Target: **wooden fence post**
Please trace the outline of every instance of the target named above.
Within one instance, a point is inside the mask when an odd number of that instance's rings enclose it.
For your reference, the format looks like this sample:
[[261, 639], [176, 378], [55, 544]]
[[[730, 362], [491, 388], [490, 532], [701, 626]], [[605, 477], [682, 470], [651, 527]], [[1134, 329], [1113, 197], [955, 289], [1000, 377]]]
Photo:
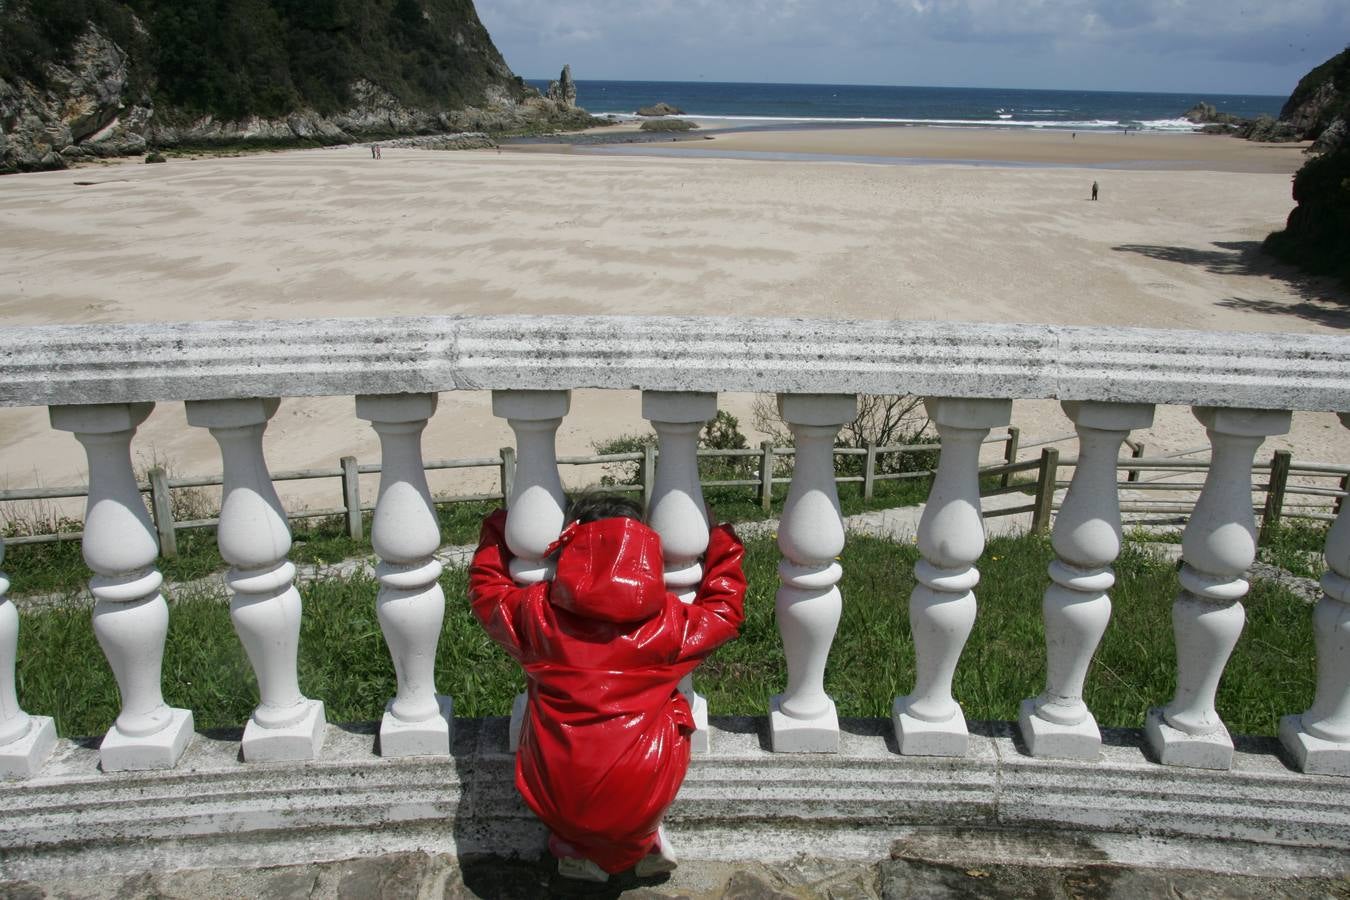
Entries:
[[348, 536], [353, 540], [360, 541], [363, 535], [362, 518], [359, 485], [359, 474], [357, 460], [352, 456], [341, 457], [340, 463], [342, 474], [343, 497]]
[[[1005, 447], [1005, 463], [1010, 465], [1016, 462], [1019, 448], [1020, 436], [1020, 428], [1013, 426], [1009, 426]], [[1012, 472], [1004, 472], [1001, 478], [1001, 487], [1009, 486], [1012, 476]]]
[[866, 444], [867, 454], [865, 458], [865, 463], [863, 487], [863, 499], [868, 500], [873, 498], [874, 493], [876, 469], [877, 449], [875, 442], [869, 440]]
[[1054, 448], [1047, 447], [1042, 450], [1038, 475], [1035, 503], [1031, 531], [1036, 534], [1044, 534], [1050, 529], [1056, 485], [1059, 451]]
[[514, 486], [516, 464], [514, 447], [503, 447], [498, 449], [501, 458], [500, 471], [500, 485], [502, 496], [502, 507], [507, 509]]
[[150, 488], [151, 509], [160, 545], [160, 556], [166, 559], [176, 558], [177, 553], [175, 523], [173, 519], [170, 490], [165, 470], [161, 467], [155, 466], [149, 470], [148, 476]]
[[643, 449], [642, 470], [641, 474], [642, 488], [642, 501], [644, 510], [648, 510], [651, 505], [655, 482], [657, 447], [648, 443]]
[[761, 468], [760, 501], [762, 509], [767, 512], [771, 510], [772, 504], [772, 493], [774, 460], [772, 443], [765, 439], [761, 444]]
[[[1136, 459], [1143, 458], [1146, 451], [1145, 445], [1141, 442], [1136, 443], [1130, 442], [1131, 458]], [[1141, 473], [1139, 469], [1131, 469], [1127, 471], [1127, 482], [1133, 483], [1138, 481]]]
[[1272, 456], [1270, 478], [1267, 487], [1267, 494], [1263, 512], [1260, 536], [1260, 541], [1263, 543], [1270, 539], [1272, 528], [1280, 522], [1291, 461], [1291, 452], [1286, 450], [1276, 450]]

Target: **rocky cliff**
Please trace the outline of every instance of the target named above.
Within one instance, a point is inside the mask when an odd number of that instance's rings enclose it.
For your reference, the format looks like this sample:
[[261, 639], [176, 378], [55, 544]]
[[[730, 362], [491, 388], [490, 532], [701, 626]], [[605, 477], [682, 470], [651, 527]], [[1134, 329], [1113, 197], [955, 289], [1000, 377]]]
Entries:
[[1314, 141], [1313, 152], [1327, 152], [1343, 145], [1350, 127], [1350, 47], [1303, 77], [1277, 117], [1263, 116], [1251, 120], [1218, 111], [1213, 105], [1203, 102], [1197, 104], [1182, 115], [1190, 121], [1204, 126], [1201, 130], [1208, 133], [1231, 134], [1251, 140], [1267, 142]]
[[339, 143], [376, 137], [468, 131], [493, 132], [582, 127], [592, 120], [566, 93], [555, 99], [543, 97], [511, 72], [478, 19], [471, 0], [15, 0], [0, 2], [0, 172], [60, 167], [76, 157], [142, 153], [148, 147], [250, 143]]
[[1300, 129], [1304, 137], [1315, 139], [1311, 157], [1294, 177], [1292, 194], [1296, 205], [1288, 217], [1285, 229], [1268, 236], [1263, 246], [1268, 253], [1313, 273], [1337, 276], [1350, 288], [1350, 47], [1303, 77], [1281, 112], [1281, 119]]
[[1291, 124], [1302, 133], [1305, 139], [1320, 141], [1327, 132], [1336, 129], [1342, 140], [1350, 114], [1350, 46], [1343, 51], [1314, 69], [1301, 79], [1280, 113], [1280, 120]]

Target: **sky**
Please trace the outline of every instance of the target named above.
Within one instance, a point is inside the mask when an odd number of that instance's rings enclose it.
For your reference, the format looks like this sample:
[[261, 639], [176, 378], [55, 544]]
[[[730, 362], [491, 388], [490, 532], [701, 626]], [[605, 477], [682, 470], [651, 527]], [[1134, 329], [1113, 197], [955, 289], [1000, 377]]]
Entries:
[[514, 72], [526, 78], [555, 78], [565, 62], [576, 79], [914, 85], [1289, 95], [1301, 76], [1350, 44], [1350, 0], [475, 0], [478, 14]]

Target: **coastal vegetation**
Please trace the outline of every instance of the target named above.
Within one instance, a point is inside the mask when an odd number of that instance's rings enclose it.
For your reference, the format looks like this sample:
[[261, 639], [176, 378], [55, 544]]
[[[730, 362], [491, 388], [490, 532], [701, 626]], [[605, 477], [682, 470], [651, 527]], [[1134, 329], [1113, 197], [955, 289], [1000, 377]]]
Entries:
[[1305, 129], [1306, 136], [1315, 140], [1314, 154], [1294, 176], [1292, 194], [1297, 206], [1290, 213], [1284, 230], [1270, 234], [1263, 248], [1276, 257], [1313, 273], [1337, 277], [1350, 287], [1350, 46], [1345, 50], [1313, 70], [1301, 80], [1282, 111], [1281, 119], [1289, 118]]
[[151, 148], [239, 143], [332, 144], [373, 137], [454, 132], [492, 132], [585, 127], [593, 121], [566, 96], [547, 99], [511, 72], [479, 20], [471, 0], [16, 0], [0, 4], [0, 171], [56, 167], [81, 156], [140, 154]]
[[49, 64], [69, 59], [77, 42], [92, 26], [125, 50], [134, 73], [130, 88], [150, 91], [165, 112], [178, 115], [207, 114], [230, 118], [282, 115], [302, 106], [330, 114], [353, 104], [352, 84], [363, 78], [374, 79], [404, 105], [456, 109], [480, 101], [488, 85], [513, 83], [522, 97], [525, 87], [510, 74], [478, 19], [471, 0], [172, 0], [20, 0], [0, 8], [0, 77], [50, 84]]

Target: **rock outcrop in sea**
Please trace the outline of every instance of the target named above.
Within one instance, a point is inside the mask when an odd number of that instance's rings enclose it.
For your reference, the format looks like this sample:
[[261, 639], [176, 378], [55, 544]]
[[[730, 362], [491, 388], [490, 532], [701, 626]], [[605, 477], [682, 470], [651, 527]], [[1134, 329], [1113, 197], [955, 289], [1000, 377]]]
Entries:
[[550, 82], [545, 96], [565, 109], [571, 109], [576, 108], [577, 90], [575, 83], [572, 79], [570, 64], [564, 64], [559, 80]]
[[1254, 141], [1271, 142], [1315, 141], [1312, 151], [1322, 153], [1343, 146], [1350, 120], [1350, 47], [1314, 69], [1301, 80], [1282, 108], [1278, 117], [1265, 116], [1249, 119], [1218, 111], [1213, 105], [1202, 101], [1182, 114], [1188, 121], [1204, 126], [1201, 130], [1207, 133], [1231, 134]]
[[635, 111], [637, 116], [650, 117], [676, 115], [682, 115], [684, 111], [677, 107], [664, 102], [659, 102], [652, 105], [641, 107]]
[[[262, 2], [275, 15], [261, 23], [241, 18], [232, 4], [220, 5], [223, 24], [248, 39], [243, 62], [257, 62], [255, 46], [269, 41], [292, 52], [290, 58], [265, 57], [265, 71], [231, 70], [231, 41], [219, 33], [199, 48], [181, 33], [180, 10], [168, 0], [150, 0], [135, 7], [144, 20], [124, 4], [89, 2], [87, 19], [63, 23], [66, 37], [52, 37], [54, 12], [38, 0], [0, 2], [0, 173], [62, 166], [78, 158], [140, 154], [152, 148], [223, 145], [338, 144], [376, 138], [470, 132], [492, 133], [582, 128], [598, 122], [577, 106], [575, 85], [566, 67], [555, 96], [542, 96], [510, 71], [478, 20], [471, 3], [445, 0], [332, 0], [331, 22], [311, 12], [303, 21], [286, 19], [287, 4]], [[435, 57], [447, 53], [440, 74], [409, 76], [405, 64]], [[169, 44], [181, 41], [208, 60], [174, 57]], [[389, 32], [353, 36], [356, 22], [380, 22]], [[333, 77], [317, 80], [309, 67], [323, 61]]]

